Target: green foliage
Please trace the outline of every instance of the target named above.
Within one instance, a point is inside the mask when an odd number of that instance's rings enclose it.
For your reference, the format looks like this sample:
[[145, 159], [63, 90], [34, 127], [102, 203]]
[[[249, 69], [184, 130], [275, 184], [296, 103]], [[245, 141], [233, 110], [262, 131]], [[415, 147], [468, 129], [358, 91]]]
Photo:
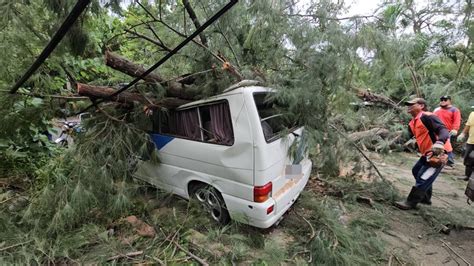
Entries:
[[[393, 132], [403, 130], [407, 116], [397, 111], [388, 111], [379, 107], [354, 110], [350, 104], [357, 101], [352, 88], [370, 88], [399, 102], [414, 94], [424, 95], [433, 109], [440, 95], [451, 94], [455, 103], [467, 118], [469, 97], [473, 93], [472, 45], [473, 29], [469, 6], [463, 2], [449, 7], [444, 1], [435, 1], [420, 9], [411, 1], [388, 1], [379, 11], [375, 20], [338, 20], [345, 6], [329, 1], [311, 1], [302, 17], [292, 1], [242, 1], [205, 32], [209, 48], [191, 43], [156, 71], [166, 80], [186, 74], [210, 70], [195, 77], [195, 84], [204, 97], [216, 94], [236, 80], [221, 68], [222, 62], [215, 58], [215, 53], [235, 67], [247, 78], [264, 81], [266, 85], [278, 89], [277, 99], [285, 105], [286, 118], [305, 126], [309, 152], [313, 159], [315, 168], [323, 177], [337, 176], [344, 161], [355, 160], [355, 150], [334, 131], [332, 125], [350, 132], [383, 126]], [[122, 106], [102, 106], [106, 113], [93, 113], [94, 118], [86, 122], [87, 132], [77, 136], [73, 147], [63, 149], [50, 145], [44, 133], [52, 128], [52, 118], [77, 111], [89, 101], [70, 103], [51, 97], [34, 97], [4, 93], [33, 62], [73, 6], [75, 1], [23, 1], [1, 0], [0, 49], [5, 52], [0, 55], [0, 147], [0, 178], [23, 180], [30, 204], [18, 211], [0, 211], [0, 238], [9, 244], [29, 242], [16, 250], [5, 253], [5, 262], [26, 264], [69, 263], [87, 253], [86, 263], [107, 259], [99, 252], [118, 253], [121, 245], [109, 239], [102, 226], [135, 210], [142, 212], [150, 211], [150, 206], [139, 202], [140, 183], [130, 177], [137, 159], [149, 154], [150, 140], [146, 132], [146, 118], [141, 110]], [[153, 65], [195, 29], [180, 1], [140, 1], [144, 8], [134, 2], [122, 9], [120, 0], [93, 2], [52, 55], [18, 92], [25, 94], [71, 95], [77, 93], [66, 86], [69, 72], [77, 82], [115, 86], [132, 79], [103, 65], [102, 53], [107, 48], [145, 66]], [[310, 204], [304, 206], [314, 212], [309, 221], [321, 230], [309, 246], [317, 264], [380, 264], [381, 248], [368, 228], [381, 229], [384, 225], [377, 213], [353, 221], [345, 227], [338, 222], [334, 203], [309, 200]], [[224, 262], [245, 262], [245, 253], [255, 248], [266, 250], [256, 263], [281, 264], [288, 254], [261, 234], [239, 227], [217, 229], [197, 217], [194, 226], [208, 229], [213, 240], [232, 243], [235, 247]], [[331, 189], [343, 191], [344, 200], [351, 203], [359, 196], [368, 196], [379, 202], [392, 202], [397, 195], [393, 187], [381, 182], [367, 184], [345, 179], [333, 179]], [[190, 1], [201, 23], [207, 19], [228, 1]], [[166, 216], [150, 217], [154, 223], [172, 227], [183, 217], [174, 210]], [[165, 94], [160, 84], [140, 85], [140, 92], [160, 98]], [[383, 139], [374, 138], [365, 143], [378, 142], [381, 151], [387, 151], [391, 145]], [[171, 257], [176, 253], [168, 246], [155, 255]], [[460, 13], [464, 19], [462, 25], [455, 20]], [[96, 250], [90, 247], [95, 243], [103, 244]], [[438, 16], [440, 10], [449, 16]], [[146, 26], [143, 21], [154, 21]], [[155, 42], [138, 37], [145, 36]], [[368, 239], [362, 243], [356, 239]]]
[[[315, 197], [308, 198], [309, 195], [303, 193], [301, 201], [301, 207], [312, 212], [308, 219], [315, 230], [315, 236], [309, 244], [310, 251], [312, 256], [312, 263], [319, 265], [371, 265], [381, 263], [381, 258], [383, 254], [383, 245], [374, 230], [384, 228], [383, 214], [379, 212], [373, 212], [366, 216], [353, 219], [350, 223], [345, 225], [341, 222], [342, 216], [347, 215], [337, 202], [329, 199], [323, 199]], [[364, 241], [359, 240], [364, 239]]]

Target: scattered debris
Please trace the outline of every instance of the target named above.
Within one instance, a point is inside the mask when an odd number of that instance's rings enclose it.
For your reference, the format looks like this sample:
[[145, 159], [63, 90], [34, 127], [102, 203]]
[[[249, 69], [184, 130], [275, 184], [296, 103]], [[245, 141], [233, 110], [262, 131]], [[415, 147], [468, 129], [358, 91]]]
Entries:
[[145, 237], [151, 237], [151, 238], [155, 237], [156, 233], [155, 229], [141, 220], [136, 217], [136, 216], [133, 215], [126, 218], [124, 219], [133, 226], [138, 235]]

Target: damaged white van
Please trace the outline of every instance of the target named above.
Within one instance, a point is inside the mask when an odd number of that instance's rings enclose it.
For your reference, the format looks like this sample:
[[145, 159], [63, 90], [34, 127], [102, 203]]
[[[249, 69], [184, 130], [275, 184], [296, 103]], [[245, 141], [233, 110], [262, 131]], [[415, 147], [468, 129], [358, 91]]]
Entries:
[[[203, 205], [213, 219], [220, 223], [224, 224], [233, 219], [261, 228], [267, 228], [275, 224], [295, 201], [307, 183], [313, 163], [308, 159], [303, 146], [303, 128], [284, 124], [281, 116], [277, 114], [272, 102], [268, 100], [268, 94], [272, 93], [272, 89], [260, 86], [254, 81], [243, 81], [225, 90], [222, 94], [207, 99], [194, 102], [181, 106], [173, 111], [153, 113], [153, 130], [151, 135], [159, 154], [160, 163], [141, 161], [135, 176], [165, 190], [170, 191], [185, 198], [195, 198]], [[288, 156], [289, 147], [296, 141], [300, 155]]]

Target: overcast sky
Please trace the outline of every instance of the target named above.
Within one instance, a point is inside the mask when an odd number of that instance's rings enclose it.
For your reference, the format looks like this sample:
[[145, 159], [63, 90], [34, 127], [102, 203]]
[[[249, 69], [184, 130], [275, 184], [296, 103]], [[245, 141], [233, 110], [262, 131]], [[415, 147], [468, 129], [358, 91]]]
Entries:
[[[347, 16], [362, 15], [372, 15], [373, 12], [382, 1], [383, 0], [346, 0], [345, 3], [347, 4], [345, 5], [349, 7], [348, 13], [346, 14]], [[303, 9], [308, 6], [309, 1], [307, 0], [299, 0], [297, 3], [298, 7]]]
[[350, 8], [348, 14], [349, 15], [370, 15], [374, 12], [377, 7], [381, 2], [380, 0], [353, 0], [347, 2], [350, 3]]

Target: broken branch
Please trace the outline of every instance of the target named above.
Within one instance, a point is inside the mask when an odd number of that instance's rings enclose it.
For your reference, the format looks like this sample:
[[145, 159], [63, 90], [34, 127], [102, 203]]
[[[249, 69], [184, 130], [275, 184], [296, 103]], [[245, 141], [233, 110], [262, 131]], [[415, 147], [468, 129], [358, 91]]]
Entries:
[[136, 256], [144, 254], [143, 253], [143, 251], [138, 251], [134, 252], [130, 252], [125, 254], [121, 254], [114, 256], [108, 258], [107, 261], [111, 261], [122, 258], [127, 258]]
[[206, 261], [200, 258], [189, 251], [183, 248], [180, 244], [173, 240], [168, 240], [171, 242], [179, 249], [197, 261], [202, 265], [207, 266], [209, 265]]

